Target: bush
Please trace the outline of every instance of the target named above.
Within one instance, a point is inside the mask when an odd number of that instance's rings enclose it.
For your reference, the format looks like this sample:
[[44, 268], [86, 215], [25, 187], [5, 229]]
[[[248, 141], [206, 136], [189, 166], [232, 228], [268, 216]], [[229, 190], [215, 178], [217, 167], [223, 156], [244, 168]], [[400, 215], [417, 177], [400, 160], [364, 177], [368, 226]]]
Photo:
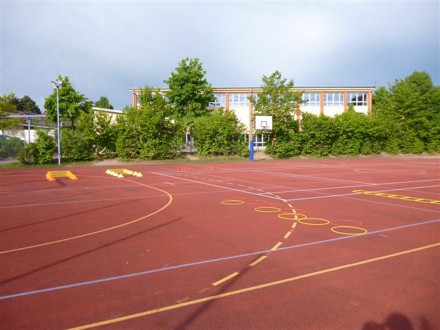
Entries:
[[328, 156], [332, 149], [335, 138], [337, 133], [336, 132], [334, 119], [327, 116], [319, 116], [303, 113], [302, 127], [303, 129], [301, 133], [303, 146], [302, 150], [302, 154], [320, 157], [321, 156]]
[[243, 134], [244, 128], [233, 111], [226, 112], [221, 108], [210, 115], [198, 118], [194, 120], [193, 134], [197, 151], [200, 155], [207, 156], [222, 155], [226, 156], [233, 155], [241, 155], [246, 154], [246, 150], [248, 147], [248, 143], [246, 142]]
[[302, 150], [302, 135], [301, 135], [297, 133], [292, 133], [290, 137], [290, 140], [286, 141], [278, 141], [273, 146], [271, 154], [275, 156], [277, 158], [289, 158], [291, 157], [300, 155]]
[[68, 128], [63, 130], [62, 135], [62, 154], [65, 159], [69, 161], [83, 161], [90, 160], [94, 158], [94, 143], [93, 139], [90, 134], [78, 129]]
[[34, 143], [28, 144], [21, 152], [19, 156], [20, 163], [29, 164], [38, 164], [42, 165], [51, 163], [53, 159], [53, 155], [56, 149], [56, 144], [51, 136], [47, 132], [43, 131], [37, 131], [37, 137]]
[[10, 137], [6, 138], [2, 137], [1, 139], [0, 137], [0, 159], [5, 159], [11, 157], [15, 157], [19, 155], [24, 146], [24, 142], [20, 139], [15, 137]]
[[146, 159], [150, 160], [161, 159], [171, 159], [177, 157], [179, 153], [178, 150], [181, 144], [179, 136], [180, 130], [180, 126], [168, 117], [168, 109], [159, 105], [154, 105], [144, 104], [141, 109], [131, 108], [126, 109], [122, 115], [117, 119], [117, 136], [116, 147], [117, 155], [124, 159]]

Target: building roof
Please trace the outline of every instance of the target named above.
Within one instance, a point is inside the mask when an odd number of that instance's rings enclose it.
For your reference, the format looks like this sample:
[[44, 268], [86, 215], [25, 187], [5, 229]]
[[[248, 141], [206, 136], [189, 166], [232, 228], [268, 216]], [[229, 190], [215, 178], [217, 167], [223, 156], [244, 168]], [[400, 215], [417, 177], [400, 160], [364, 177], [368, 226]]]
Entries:
[[[346, 91], [351, 92], [362, 92], [373, 91], [377, 86], [294, 86], [293, 89], [295, 91], [310, 92], [342, 92]], [[249, 93], [253, 92], [258, 93], [262, 91], [264, 87], [213, 87], [213, 93], [223, 93], [227, 92], [236, 93]], [[152, 88], [152, 90], [167, 91], [170, 89], [168, 88]], [[144, 88], [131, 88], [130, 91], [133, 92], [140, 90]]]

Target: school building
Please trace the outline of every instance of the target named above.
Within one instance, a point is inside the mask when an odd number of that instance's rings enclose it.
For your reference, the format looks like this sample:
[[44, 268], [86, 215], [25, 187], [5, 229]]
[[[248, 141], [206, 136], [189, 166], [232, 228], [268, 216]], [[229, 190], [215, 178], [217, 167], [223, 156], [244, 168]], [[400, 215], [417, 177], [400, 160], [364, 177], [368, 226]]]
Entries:
[[[294, 87], [293, 91], [302, 93], [302, 102], [296, 110], [317, 115], [324, 115], [332, 117], [336, 115], [341, 114], [347, 110], [349, 105], [353, 105], [356, 112], [363, 113], [370, 116], [372, 112], [372, 101], [374, 86], [361, 86], [359, 87]], [[225, 88], [213, 88], [213, 94], [216, 100], [209, 105], [213, 108], [222, 107], [227, 111], [233, 110], [239, 119], [245, 126], [248, 134], [252, 136], [254, 119], [253, 112], [253, 107], [249, 99], [251, 95], [258, 97], [258, 93], [262, 92], [262, 88], [258, 87], [227, 87]], [[132, 94], [132, 106], [135, 107], [139, 106], [138, 98], [141, 88], [134, 88], [129, 90]], [[264, 136], [254, 136], [256, 146], [264, 146]], [[164, 93], [169, 89], [159, 89], [159, 91]], [[297, 119], [295, 110], [292, 116]]]

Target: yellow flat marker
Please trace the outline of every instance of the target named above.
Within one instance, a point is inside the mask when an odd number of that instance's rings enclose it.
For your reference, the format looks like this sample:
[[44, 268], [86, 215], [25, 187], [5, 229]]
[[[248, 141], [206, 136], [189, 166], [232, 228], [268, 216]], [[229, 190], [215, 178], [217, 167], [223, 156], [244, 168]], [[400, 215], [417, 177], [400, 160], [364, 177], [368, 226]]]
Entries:
[[134, 171], [127, 169], [123, 168], [121, 169], [107, 169], [106, 174], [108, 174], [119, 178], [123, 178], [125, 174], [126, 175], [130, 175], [138, 177], [142, 177], [143, 176], [141, 172]]
[[55, 178], [67, 177], [71, 179], [72, 180], [77, 180], [78, 178], [77, 176], [70, 171], [48, 171], [46, 174], [46, 179], [49, 181], [54, 181], [57, 179]]

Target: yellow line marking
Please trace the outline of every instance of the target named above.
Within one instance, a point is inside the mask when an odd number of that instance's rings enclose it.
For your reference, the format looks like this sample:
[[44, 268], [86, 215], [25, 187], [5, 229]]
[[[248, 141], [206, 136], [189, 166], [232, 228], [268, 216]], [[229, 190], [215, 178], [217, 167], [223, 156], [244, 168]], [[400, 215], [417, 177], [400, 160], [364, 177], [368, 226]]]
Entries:
[[288, 239], [292, 233], [292, 231], [290, 231], [286, 233], [283, 238], [286, 239]]
[[317, 226], [321, 226], [326, 225], [330, 223], [330, 221], [322, 218], [306, 218], [308, 217], [304, 218], [298, 219], [298, 222], [305, 225]]
[[199, 293], [203, 293], [210, 290], [210, 288], [208, 287], [206, 287], [198, 291]]
[[292, 226], [290, 227], [294, 229], [297, 225], [297, 222], [293, 222]]
[[188, 297], [185, 297], [185, 298], [178, 300], [177, 303], [179, 303], [179, 304], [187, 301], [191, 298]]
[[269, 213], [273, 213], [280, 212], [281, 210], [281, 209], [277, 207], [263, 206], [259, 206], [261, 207], [257, 207], [254, 209], [256, 212]]
[[125, 223], [111, 227], [96, 231], [80, 235], [75, 236], [53, 241], [32, 245], [14, 249], [2, 251], [0, 251], [0, 255], [29, 249], [41, 247], [69, 241], [90, 236], [102, 233], [124, 227], [140, 221], [150, 217], [162, 211], [168, 207], [172, 203], [173, 199], [171, 194], [161, 189], [134, 181], [128, 179], [127, 181], [147, 187], [156, 190], [165, 194], [168, 196], [168, 200], [166, 204], [159, 209], [151, 213], [141, 217]]
[[213, 283], [213, 284], [211, 285], [216, 286], [238, 275], [239, 275], [239, 272], [235, 272], [218, 281]]
[[181, 308], [206, 302], [224, 298], [253, 291], [267, 288], [278, 285], [284, 284], [298, 280], [312, 277], [336, 271], [355, 267], [408, 254], [439, 246], [440, 246], [440, 242], [434, 244], [428, 245], [383, 256], [369, 259], [349, 264], [334, 267], [310, 273], [279, 280], [241, 289], [207, 297], [178, 304], [171, 305], [142, 312], [121, 317], [84, 325], [69, 329], [72, 330], [80, 330], [113, 324], [154, 314]]
[[349, 226], [344, 225], [340, 226], [336, 226], [331, 228], [331, 231], [338, 234], [345, 235], [349, 235], [353, 236], [366, 234], [368, 232], [366, 229], [359, 227], [353, 226]]
[[434, 204], [440, 204], [440, 200], [427, 199], [423, 198], [408, 196], [394, 194], [390, 193], [380, 192], [361, 190], [352, 190], [353, 193], [359, 193], [363, 194], [389, 198], [415, 202], [425, 203]]
[[221, 204], [225, 205], [229, 205], [233, 206], [240, 205], [244, 204], [244, 201], [238, 200], [223, 200], [225, 201], [221, 201]]
[[282, 242], [278, 242], [275, 246], [271, 248], [271, 251], [275, 250], [284, 243]]
[[284, 213], [278, 214], [278, 217], [281, 219], [287, 220], [296, 221], [300, 219], [304, 219], [307, 218], [307, 215], [298, 213], [294, 212], [296, 213]]
[[251, 263], [248, 265], [252, 267], [256, 265], [262, 261], [267, 258], [267, 255], [263, 255], [265, 256], [262, 256]]

